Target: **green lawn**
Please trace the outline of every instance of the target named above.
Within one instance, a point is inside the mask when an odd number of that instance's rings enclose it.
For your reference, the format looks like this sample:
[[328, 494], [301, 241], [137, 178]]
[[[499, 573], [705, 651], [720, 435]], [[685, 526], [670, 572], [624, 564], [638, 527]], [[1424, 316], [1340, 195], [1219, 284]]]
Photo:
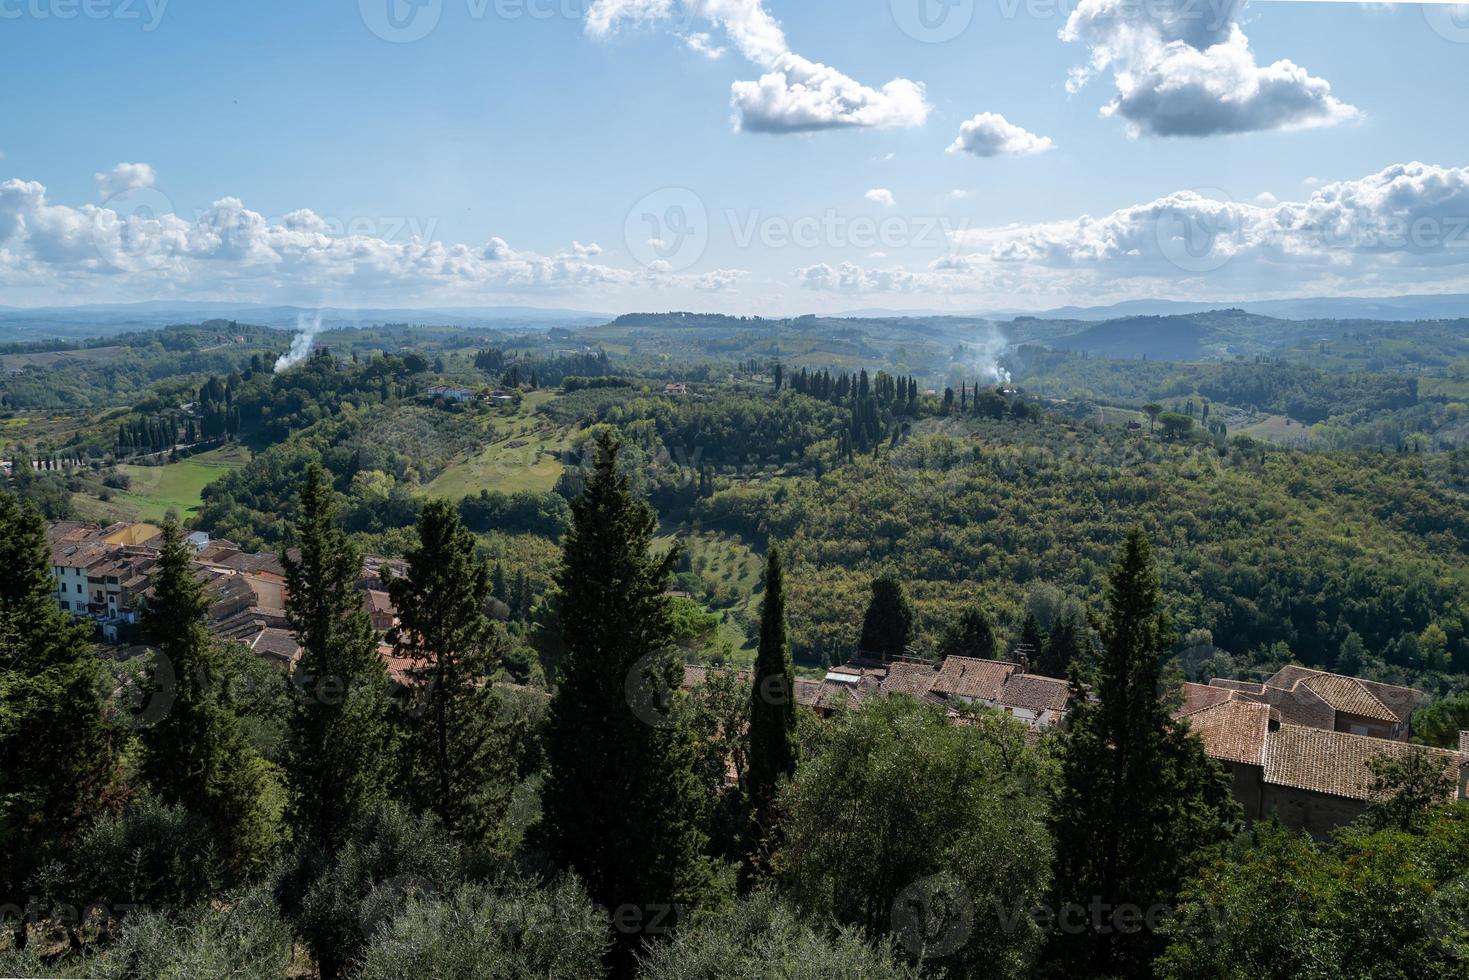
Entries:
[[199, 509], [203, 487], [248, 461], [248, 451], [238, 446], [228, 446], [161, 467], [153, 467], [124, 464], [117, 468], [129, 477], [131, 484], [127, 491], [116, 491], [107, 509], [110, 513], [127, 514], [133, 519], [154, 522], [161, 521], [170, 510], [175, 511], [181, 520], [185, 520]]

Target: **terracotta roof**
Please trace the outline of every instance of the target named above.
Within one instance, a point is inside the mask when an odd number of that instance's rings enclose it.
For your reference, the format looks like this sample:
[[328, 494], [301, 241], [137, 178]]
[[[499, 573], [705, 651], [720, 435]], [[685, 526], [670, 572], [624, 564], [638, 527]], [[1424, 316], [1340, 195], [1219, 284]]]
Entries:
[[897, 694], [904, 694], [920, 699], [926, 698], [939, 672], [935, 666], [915, 663], [894, 663], [887, 669], [887, 674], [880, 684], [879, 691], [881, 695], [886, 696]]
[[1286, 724], [1271, 734], [1266, 743], [1264, 774], [1266, 782], [1331, 795], [1361, 800], [1370, 799], [1370, 787], [1373, 776], [1367, 764], [1372, 760], [1383, 756], [1402, 757], [1413, 752], [1427, 753], [1440, 760], [1457, 791], [1460, 765], [1464, 757], [1455, 752], [1418, 746], [1407, 743]]
[[1069, 699], [1069, 685], [1067, 681], [1038, 675], [1017, 673], [1008, 676], [996, 701], [1003, 706], [1023, 709], [1040, 713], [1046, 711], [1064, 711]]
[[301, 652], [301, 647], [289, 630], [267, 627], [244, 642], [252, 651], [271, 660], [281, 661], [287, 664], [293, 664]]
[[1235, 692], [1231, 689], [1220, 686], [1199, 684], [1187, 682], [1182, 685], [1183, 702], [1176, 715], [1185, 714], [1235, 698]]
[[1399, 721], [1398, 717], [1356, 679], [1339, 675], [1321, 673], [1305, 679], [1300, 683], [1322, 698], [1336, 711], [1390, 723]]
[[1263, 683], [1219, 678], [1213, 678], [1208, 686], [1258, 695], [1263, 694], [1265, 686]]
[[795, 695], [797, 704], [812, 708], [819, 707], [822, 686], [822, 681], [798, 678], [795, 682]]
[[947, 657], [929, 690], [936, 695], [993, 701], [997, 699], [1007, 678], [1019, 668], [1017, 664], [1006, 662], [960, 657]]
[[1268, 705], [1241, 699], [1229, 699], [1174, 715], [1188, 724], [1191, 730], [1203, 740], [1206, 754], [1217, 759], [1263, 766], [1269, 733], [1270, 709]]

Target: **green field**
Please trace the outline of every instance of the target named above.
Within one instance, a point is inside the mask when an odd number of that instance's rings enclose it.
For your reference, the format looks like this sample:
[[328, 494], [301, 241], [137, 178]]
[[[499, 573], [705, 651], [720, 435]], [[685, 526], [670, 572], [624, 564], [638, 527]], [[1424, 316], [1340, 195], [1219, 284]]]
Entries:
[[199, 509], [203, 488], [226, 473], [243, 465], [249, 460], [248, 451], [239, 446], [226, 446], [176, 463], [157, 467], [122, 464], [117, 469], [129, 477], [131, 483], [128, 491], [115, 491], [109, 504], [93, 501], [114, 514], [123, 515], [128, 519], [156, 522], [163, 520], [169, 511], [176, 512], [180, 520], [185, 520]]
[[552, 490], [564, 470], [560, 454], [570, 447], [570, 431], [537, 414], [535, 410], [556, 396], [552, 391], [539, 391], [528, 394], [516, 414], [494, 418], [495, 442], [467, 457], [456, 460], [425, 487], [425, 493], [432, 498], [455, 500], [489, 489], [507, 493]]

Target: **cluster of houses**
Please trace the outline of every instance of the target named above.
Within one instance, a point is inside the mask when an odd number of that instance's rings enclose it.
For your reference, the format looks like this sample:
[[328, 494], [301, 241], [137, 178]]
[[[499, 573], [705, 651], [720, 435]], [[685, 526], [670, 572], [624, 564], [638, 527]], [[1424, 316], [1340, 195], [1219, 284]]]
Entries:
[[[49, 523], [47, 532], [57, 602], [62, 610], [94, 622], [105, 642], [125, 644], [137, 641], [140, 602], [148, 596], [161, 549], [161, 528], [147, 523], [98, 524], [66, 521]], [[286, 612], [286, 573], [277, 556], [244, 552], [236, 543], [195, 532], [186, 538], [193, 551], [193, 565], [209, 603], [207, 623], [213, 637], [242, 644], [260, 656], [283, 667], [294, 667], [301, 650], [289, 628]], [[383, 635], [395, 625], [396, 615], [380, 574], [385, 565], [401, 575], [406, 570], [400, 563], [368, 555], [357, 583], [374, 628]], [[391, 647], [382, 646], [391, 671], [402, 674], [409, 666], [390, 659]]]
[[[1184, 683], [1175, 713], [1201, 738], [1207, 753], [1229, 769], [1234, 795], [1251, 820], [1277, 816], [1286, 826], [1322, 836], [1359, 816], [1371, 798], [1373, 760], [1421, 752], [1442, 765], [1458, 799], [1469, 799], [1469, 732], [1462, 733], [1457, 751], [1410, 744], [1410, 720], [1424, 695], [1414, 689], [1288, 665], [1262, 683], [1215, 679], [1208, 684]], [[857, 706], [868, 698], [904, 695], [945, 708], [955, 723], [962, 723], [971, 705], [997, 710], [1023, 723], [1036, 735], [1066, 722], [1071, 694], [1067, 681], [1030, 672], [1025, 655], [1014, 662], [951, 656], [939, 661], [860, 655], [816, 678], [796, 680], [795, 701], [822, 716]], [[112, 644], [136, 641], [140, 601], [148, 596], [161, 545], [161, 528], [145, 523], [53, 522], [47, 526], [56, 600], [62, 610], [95, 622], [103, 638]], [[215, 638], [240, 643], [258, 655], [287, 669], [295, 665], [301, 653], [286, 619], [286, 574], [277, 556], [245, 553], [238, 545], [197, 532], [188, 537], [195, 569], [209, 602], [208, 625]], [[383, 567], [404, 575], [402, 563], [366, 556], [357, 585], [375, 630], [382, 636], [394, 627], [397, 615], [383, 585]], [[390, 674], [402, 681], [415, 666], [380, 646]], [[687, 666], [684, 687], [702, 685], [712, 668]]]
[[468, 404], [483, 400], [498, 406], [512, 404], [516, 397], [514, 392], [503, 388], [498, 388], [488, 391], [456, 385], [434, 385], [425, 390], [425, 398], [431, 402], [439, 401], [462, 404]]
[[[1372, 798], [1373, 760], [1421, 752], [1441, 764], [1458, 800], [1469, 799], [1469, 732], [1462, 733], [1457, 751], [1410, 744], [1409, 722], [1423, 695], [1414, 689], [1288, 665], [1262, 683], [1216, 679], [1207, 684], [1184, 683], [1175, 715], [1201, 737], [1206, 753], [1223, 764], [1231, 773], [1233, 794], [1251, 821], [1276, 816], [1285, 826], [1321, 837], [1357, 818]], [[859, 705], [868, 698], [901, 694], [945, 708], [953, 722], [963, 723], [965, 705], [998, 710], [1026, 724], [1035, 736], [1065, 722], [1071, 693], [1067, 681], [1030, 673], [1022, 657], [1020, 663], [950, 656], [940, 662], [860, 656], [827, 671], [822, 679], [796, 679], [795, 701], [822, 716]], [[708, 668], [686, 667], [684, 685], [692, 689], [705, 681]]]

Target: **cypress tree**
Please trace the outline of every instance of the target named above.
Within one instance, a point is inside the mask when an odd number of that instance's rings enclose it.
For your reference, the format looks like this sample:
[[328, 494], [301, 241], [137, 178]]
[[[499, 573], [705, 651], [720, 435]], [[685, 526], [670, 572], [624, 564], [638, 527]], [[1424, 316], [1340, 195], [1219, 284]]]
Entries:
[[1022, 655], [1033, 665], [1040, 659], [1045, 650], [1045, 641], [1039, 625], [1033, 614], [1028, 614], [1022, 625], [1021, 639], [1015, 651], [1017, 662]]
[[900, 582], [890, 573], [875, 578], [871, 586], [871, 597], [865, 615], [858, 648], [864, 653], [889, 658], [903, 655], [909, 643], [914, 623], [914, 614]]
[[1045, 645], [1044, 653], [1035, 665], [1036, 672], [1046, 676], [1062, 678], [1067, 676], [1071, 663], [1082, 656], [1082, 638], [1081, 625], [1072, 614], [1063, 613], [1055, 619]]
[[352, 825], [382, 796], [386, 734], [384, 711], [385, 671], [371, 623], [355, 584], [362, 571], [362, 557], [336, 524], [333, 491], [322, 468], [314, 464], [308, 470], [300, 497], [300, 516], [294, 533], [299, 554], [282, 554], [288, 589], [287, 616], [301, 650], [295, 678], [296, 696], [288, 734], [289, 810], [295, 830], [311, 848], [334, 851]]
[[[98, 666], [91, 656], [91, 627], [74, 623], [56, 604], [44, 522], [36, 509], [0, 489], [0, 905], [23, 907], [30, 877], [47, 862], [61, 855], [75, 833], [97, 812], [113, 770], [113, 752], [98, 696]], [[24, 945], [24, 923], [17, 923], [17, 943]]]
[[979, 608], [970, 608], [963, 613], [959, 622], [949, 629], [944, 638], [941, 650], [943, 656], [958, 656], [982, 659], [996, 659], [996, 644], [992, 628], [987, 618]]
[[669, 926], [676, 917], [668, 912], [698, 903], [708, 887], [710, 870], [704, 855], [707, 840], [699, 825], [704, 806], [692, 738], [661, 699], [677, 696], [683, 668], [673, 649], [671, 615], [665, 589], [678, 556], [676, 548], [657, 556], [648, 552], [658, 522], [650, 505], [634, 496], [627, 476], [618, 469], [619, 441], [607, 431], [597, 437], [597, 457], [583, 494], [574, 502], [557, 582], [561, 594], [560, 620], [567, 656], [550, 710], [546, 747], [549, 772], [543, 795], [545, 844], [555, 860], [579, 874], [593, 899], [609, 909], [619, 926], [611, 962], [626, 972], [641, 941], [638, 927]]
[[1108, 586], [1109, 613], [1102, 632], [1102, 652], [1094, 669], [1077, 665], [1072, 672], [1072, 712], [1063, 752], [1060, 797], [1054, 809], [1058, 910], [1078, 906], [1091, 921], [1088, 928], [1057, 935], [1057, 957], [1069, 975], [1148, 977], [1161, 937], [1148, 928], [1118, 929], [1126, 905], [1145, 912], [1171, 906], [1208, 846], [1226, 839], [1237, 823], [1238, 814], [1224, 769], [1204, 754], [1201, 741], [1172, 718], [1161, 687], [1170, 644], [1169, 625], [1159, 606], [1159, 591], [1148, 542], [1139, 529], [1129, 534]]
[[494, 723], [495, 699], [489, 680], [499, 658], [499, 635], [485, 612], [491, 596], [489, 564], [475, 558], [475, 537], [461, 524], [456, 507], [444, 501], [432, 501], [424, 506], [418, 524], [419, 547], [407, 554], [408, 576], [400, 579], [383, 573], [399, 622], [389, 636], [397, 655], [420, 664], [409, 684], [408, 737], [402, 741], [407, 802], [437, 816], [451, 835], [468, 842], [484, 841], [503, 817], [510, 787], [509, 757], [497, 742]]
[[749, 757], [746, 775], [746, 795], [750, 809], [749, 841], [747, 847], [746, 879], [756, 865], [761, 863], [760, 854], [768, 852], [768, 839], [775, 823], [775, 791], [780, 780], [793, 774], [796, 767], [796, 755], [793, 740], [795, 725], [794, 680], [788, 645], [781, 554], [772, 546], [767, 560], [760, 626], [760, 635], [751, 694], [749, 726]]
[[158, 676], [172, 676], [172, 704], [159, 722], [142, 730], [139, 770], [144, 782], [167, 804], [178, 805], [208, 820], [217, 845], [232, 869], [245, 874], [265, 862], [275, 837], [274, 818], [268, 811], [269, 779], [266, 764], [248, 744], [232, 703], [225, 662], [203, 624], [209, 605], [192, 565], [192, 554], [177, 523], [169, 520], [163, 527], [163, 542], [142, 612], [142, 629], [156, 653], [171, 668]]

